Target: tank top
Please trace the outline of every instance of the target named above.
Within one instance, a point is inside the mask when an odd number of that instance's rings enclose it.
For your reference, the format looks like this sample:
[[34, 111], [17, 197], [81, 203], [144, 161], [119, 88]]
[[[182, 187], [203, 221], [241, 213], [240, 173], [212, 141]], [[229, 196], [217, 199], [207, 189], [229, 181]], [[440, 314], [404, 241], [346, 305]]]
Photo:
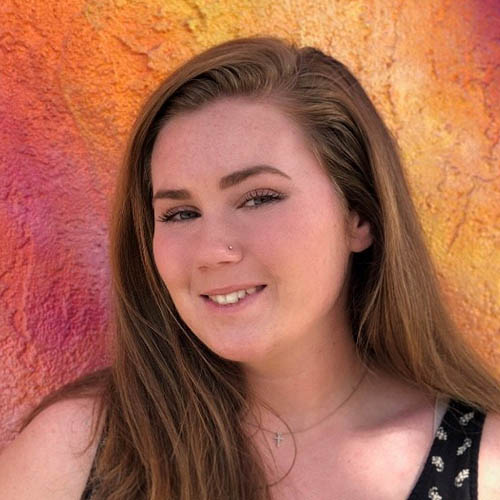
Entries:
[[[485, 418], [485, 414], [463, 403], [454, 400], [450, 400], [443, 416], [435, 431], [434, 438], [430, 450], [419, 477], [407, 500], [478, 500], [477, 489], [479, 445]], [[93, 493], [96, 482], [93, 465], [86, 487], [80, 500], [100, 500]]]
[[451, 400], [438, 428], [435, 433], [433, 442], [422, 471], [410, 495], [407, 500], [478, 500], [477, 490], [479, 445], [485, 418], [485, 414], [461, 402]]

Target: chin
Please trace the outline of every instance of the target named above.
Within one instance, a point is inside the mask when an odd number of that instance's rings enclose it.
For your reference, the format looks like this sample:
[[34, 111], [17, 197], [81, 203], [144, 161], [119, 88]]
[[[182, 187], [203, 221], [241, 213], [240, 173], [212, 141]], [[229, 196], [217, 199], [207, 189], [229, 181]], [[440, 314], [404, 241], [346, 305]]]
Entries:
[[270, 348], [265, 342], [254, 342], [239, 338], [237, 342], [229, 342], [225, 343], [215, 342], [204, 342], [207, 347], [213, 352], [222, 358], [227, 360], [244, 364], [255, 364], [260, 362], [269, 356]]

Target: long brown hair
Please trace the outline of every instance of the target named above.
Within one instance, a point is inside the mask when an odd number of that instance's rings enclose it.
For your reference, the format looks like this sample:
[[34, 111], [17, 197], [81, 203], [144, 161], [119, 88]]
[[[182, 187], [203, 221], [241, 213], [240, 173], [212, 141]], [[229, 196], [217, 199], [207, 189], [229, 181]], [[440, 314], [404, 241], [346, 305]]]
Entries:
[[486, 411], [500, 411], [500, 390], [497, 381], [453, 326], [440, 297], [438, 285], [404, 175], [395, 141], [359, 83], [343, 64], [312, 47], [301, 48], [277, 38], [248, 38], [230, 41], [210, 49], [188, 61], [169, 76], [144, 105], [131, 136], [118, 189], [111, 240], [116, 326], [115, 355], [103, 398], [106, 411], [105, 440], [96, 460], [99, 497], [111, 500], [135, 499], [208, 500], [220, 499], [261, 500], [270, 498], [263, 465], [240, 427], [240, 413], [247, 410], [247, 393], [240, 366], [213, 353], [194, 335], [180, 317], [156, 268], [152, 251], [153, 223], [150, 157], [158, 131], [173, 116], [196, 109], [219, 98], [245, 97], [273, 102], [304, 128], [315, 154], [348, 206], [371, 224], [375, 243], [362, 253], [354, 255], [349, 286], [349, 314], [357, 348], [367, 365], [379, 367], [429, 392], [465, 401]]

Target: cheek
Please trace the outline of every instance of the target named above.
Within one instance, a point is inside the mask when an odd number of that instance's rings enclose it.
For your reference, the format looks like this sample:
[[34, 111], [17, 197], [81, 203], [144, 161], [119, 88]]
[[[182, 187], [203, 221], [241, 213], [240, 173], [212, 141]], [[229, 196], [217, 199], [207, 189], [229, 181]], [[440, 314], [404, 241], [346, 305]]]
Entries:
[[[296, 292], [301, 294], [301, 300], [308, 301], [308, 297], [312, 300], [329, 302], [337, 296], [344, 283], [348, 266], [350, 252], [348, 248], [344, 224], [334, 207], [330, 210], [325, 208], [329, 205], [324, 205], [322, 210], [313, 209], [305, 213], [303, 217], [295, 221], [293, 232], [290, 236], [287, 253], [283, 257], [283, 265], [287, 265], [291, 279], [290, 283], [295, 282]], [[300, 287], [296, 284], [300, 283]]]
[[185, 254], [176, 248], [175, 244], [166, 241], [164, 237], [160, 234], [155, 234], [153, 241], [153, 254], [156, 266], [161, 277], [167, 287], [171, 293], [182, 280], [182, 269], [185, 268], [182, 261], [185, 259]]

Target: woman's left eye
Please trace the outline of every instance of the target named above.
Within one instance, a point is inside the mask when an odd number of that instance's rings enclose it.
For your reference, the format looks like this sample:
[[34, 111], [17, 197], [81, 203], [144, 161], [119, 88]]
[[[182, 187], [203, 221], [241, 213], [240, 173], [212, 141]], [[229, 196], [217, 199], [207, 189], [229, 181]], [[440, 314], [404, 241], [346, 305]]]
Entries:
[[[262, 205], [278, 201], [286, 197], [284, 194], [269, 190], [257, 190], [251, 192], [247, 194], [244, 201], [244, 205], [251, 208], [256, 208]], [[253, 205], [249, 205], [246, 203], [250, 201], [254, 202]]]

